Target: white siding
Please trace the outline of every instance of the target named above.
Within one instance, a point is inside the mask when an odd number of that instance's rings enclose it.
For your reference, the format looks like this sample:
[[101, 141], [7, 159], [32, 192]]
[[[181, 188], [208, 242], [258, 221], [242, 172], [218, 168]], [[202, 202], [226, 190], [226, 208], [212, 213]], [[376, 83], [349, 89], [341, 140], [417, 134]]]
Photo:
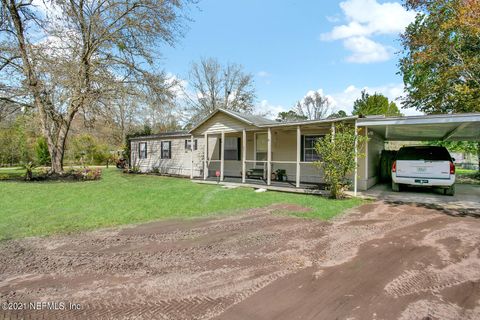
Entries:
[[[132, 153], [131, 160], [131, 166], [138, 166], [142, 172], [147, 172], [151, 171], [155, 168], [158, 168], [161, 173], [189, 176], [191, 171], [191, 151], [185, 149], [185, 140], [190, 140], [190, 137], [171, 137], [173, 138], [155, 139], [150, 139], [142, 141], [132, 141], [131, 148]], [[200, 177], [202, 168], [201, 161], [203, 158], [203, 145], [198, 137], [194, 138], [198, 140], [197, 143], [198, 149], [193, 151], [194, 175]], [[161, 159], [161, 141], [171, 141], [171, 159]], [[138, 143], [147, 141], [147, 159], [139, 159], [138, 154]]]
[[211, 118], [206, 121], [192, 132], [196, 135], [201, 135], [205, 133], [220, 133], [223, 131], [227, 133], [232, 132], [241, 132], [244, 128], [248, 130], [254, 129], [255, 127], [234, 118], [221, 112], [219, 112]]

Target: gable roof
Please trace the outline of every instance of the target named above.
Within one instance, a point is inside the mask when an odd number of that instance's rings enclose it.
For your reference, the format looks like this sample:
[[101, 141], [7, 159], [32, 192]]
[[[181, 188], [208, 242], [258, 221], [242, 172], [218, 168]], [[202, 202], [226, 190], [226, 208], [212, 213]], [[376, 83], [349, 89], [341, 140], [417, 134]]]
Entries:
[[199, 127], [204, 123], [220, 112], [228, 115], [244, 123], [255, 126], [259, 127], [267, 125], [272, 125], [278, 122], [260, 116], [244, 113], [234, 111], [221, 108], [217, 108], [216, 110], [193, 127], [189, 132], [191, 133]]

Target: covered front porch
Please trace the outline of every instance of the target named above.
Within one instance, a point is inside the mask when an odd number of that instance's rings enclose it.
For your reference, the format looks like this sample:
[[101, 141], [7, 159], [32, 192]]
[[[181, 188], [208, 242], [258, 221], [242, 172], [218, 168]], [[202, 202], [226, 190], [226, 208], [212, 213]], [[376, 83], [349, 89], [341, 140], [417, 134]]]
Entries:
[[193, 170], [193, 161], [191, 178], [197, 182], [202, 181], [209, 183], [231, 183], [265, 187], [297, 189], [301, 192], [310, 192], [314, 190], [324, 190], [325, 186], [322, 171], [318, 164], [321, 160], [315, 150], [315, 142], [329, 133], [335, 134], [335, 120], [328, 120], [322, 121], [306, 121], [302, 123], [276, 123], [269, 126], [259, 127], [243, 125], [236, 127], [214, 124], [208, 126], [208, 120], [204, 127], [192, 131], [192, 141], [196, 139], [203, 140], [201, 162], [196, 164], [198, 169], [201, 165], [201, 170]]

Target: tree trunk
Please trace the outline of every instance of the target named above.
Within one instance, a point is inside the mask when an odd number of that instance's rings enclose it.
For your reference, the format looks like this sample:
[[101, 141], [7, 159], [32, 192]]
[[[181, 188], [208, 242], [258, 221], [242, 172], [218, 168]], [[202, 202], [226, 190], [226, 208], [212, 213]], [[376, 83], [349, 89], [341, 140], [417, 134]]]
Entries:
[[65, 150], [65, 144], [67, 135], [69, 130], [69, 126], [64, 125], [64, 127], [60, 128], [56, 136], [50, 135], [48, 130], [44, 130], [44, 134], [45, 132], [49, 151], [51, 159], [51, 165], [50, 174], [59, 173], [63, 173], [63, 162]]
[[51, 157], [51, 166], [50, 173], [59, 173], [63, 172], [63, 150], [58, 149], [60, 148], [55, 148], [55, 151], [51, 151], [50, 153]]

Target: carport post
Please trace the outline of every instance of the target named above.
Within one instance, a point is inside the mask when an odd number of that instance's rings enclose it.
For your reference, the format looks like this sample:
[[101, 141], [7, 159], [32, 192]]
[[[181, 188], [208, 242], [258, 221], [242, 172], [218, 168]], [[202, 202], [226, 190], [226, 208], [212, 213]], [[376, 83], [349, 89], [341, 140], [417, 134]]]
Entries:
[[247, 130], [243, 129], [242, 136], [242, 183], [245, 183], [246, 179], [245, 180], [246, 174], [246, 131]]
[[296, 188], [299, 188], [300, 186], [300, 176], [301, 178], [300, 171], [301, 151], [301, 130], [300, 126], [297, 126], [297, 143], [296, 162]]
[[369, 161], [368, 156], [368, 127], [366, 126], [364, 127], [365, 135], [364, 153], [365, 155], [365, 175], [366, 185], [366, 189], [368, 189], [369, 171], [368, 165]]
[[221, 149], [221, 158], [220, 175], [220, 181], [223, 181], [224, 179], [224, 155], [225, 137], [225, 133], [223, 130], [221, 133], [220, 147]]
[[208, 176], [208, 135], [205, 131], [204, 138], [204, 180], [207, 180]]
[[193, 179], [194, 173], [194, 158], [193, 154], [194, 144], [194, 137], [195, 136], [191, 135], [191, 166], [190, 179]]
[[268, 136], [267, 158], [267, 185], [271, 185], [271, 163], [272, 157], [271, 153], [272, 149], [271, 145], [272, 139], [271, 129], [269, 126], [268, 131]]
[[355, 121], [354, 136], [355, 136], [354, 141], [354, 158], [355, 162], [354, 177], [354, 196], [357, 196], [357, 190], [358, 176], [357, 178], [358, 170], [358, 134], [357, 130], [358, 130], [357, 124]]

